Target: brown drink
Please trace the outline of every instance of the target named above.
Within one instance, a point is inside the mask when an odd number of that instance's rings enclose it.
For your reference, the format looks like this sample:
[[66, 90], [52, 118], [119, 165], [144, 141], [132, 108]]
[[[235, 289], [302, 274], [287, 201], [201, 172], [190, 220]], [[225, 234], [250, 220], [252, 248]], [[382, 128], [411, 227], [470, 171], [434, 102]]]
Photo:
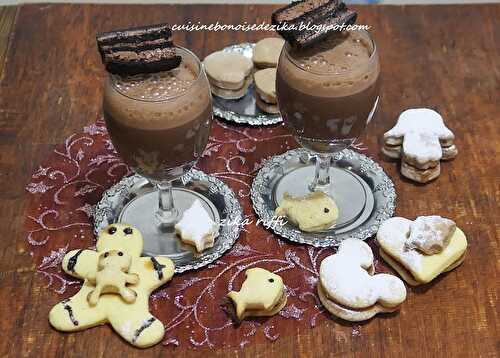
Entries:
[[348, 147], [363, 131], [374, 112], [378, 101], [380, 65], [374, 43], [365, 31], [350, 31], [331, 36], [309, 48], [299, 50], [292, 48], [287, 44], [281, 54], [277, 75], [277, 95], [281, 113], [286, 123], [293, 129], [300, 144], [305, 147], [319, 153], [331, 153]]
[[180, 48], [176, 48], [177, 53], [183, 58], [179, 67], [169, 71], [125, 77], [110, 75], [105, 83], [103, 106], [105, 120], [113, 143], [122, 159], [138, 173], [154, 181], [163, 181], [177, 178], [189, 170], [203, 151], [208, 139], [212, 117], [212, 105], [208, 82], [197, 58], [190, 51]]

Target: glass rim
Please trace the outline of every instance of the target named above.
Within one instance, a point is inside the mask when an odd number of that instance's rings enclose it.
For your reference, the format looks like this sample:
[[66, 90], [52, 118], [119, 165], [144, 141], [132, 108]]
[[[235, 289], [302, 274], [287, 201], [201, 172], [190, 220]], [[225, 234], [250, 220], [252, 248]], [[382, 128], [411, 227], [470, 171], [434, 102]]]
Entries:
[[[126, 78], [127, 76], [123, 77], [114, 74], [108, 73], [108, 77], [112, 86], [119, 94], [124, 96], [135, 101], [139, 101], [149, 103], [160, 103], [170, 101], [174, 99], [182, 96], [189, 92], [189, 91], [194, 85], [198, 83], [201, 77], [204, 70], [202, 64], [200, 60], [196, 54], [190, 50], [181, 46], [174, 46], [175, 50], [180, 50], [185, 52], [193, 58], [194, 58], [195, 62], [198, 67], [198, 73], [195, 80], [193, 82], [184, 92], [170, 96], [159, 99], [148, 99], [140, 98], [126, 94], [116, 86], [116, 82], [114, 79], [115, 77]], [[159, 72], [155, 72], [153, 73], [146, 73], [141, 75], [152, 75]], [[127, 77], [133, 77], [132, 75]]]
[[[285, 54], [287, 58], [295, 67], [304, 72], [315, 75], [320, 76], [341, 76], [348, 75], [355, 71], [359, 71], [359, 68], [353, 69], [339, 73], [337, 72], [321, 72], [309, 70], [302, 68], [297, 62], [289, 53], [288, 48], [289, 50], [290, 46], [287, 42], [282, 50]], [[362, 29], [359, 30], [354, 30], [366, 34], [373, 48], [373, 50], [368, 60], [362, 67], [367, 67], [371, 66], [377, 57], [378, 53], [376, 43], [368, 31]]]

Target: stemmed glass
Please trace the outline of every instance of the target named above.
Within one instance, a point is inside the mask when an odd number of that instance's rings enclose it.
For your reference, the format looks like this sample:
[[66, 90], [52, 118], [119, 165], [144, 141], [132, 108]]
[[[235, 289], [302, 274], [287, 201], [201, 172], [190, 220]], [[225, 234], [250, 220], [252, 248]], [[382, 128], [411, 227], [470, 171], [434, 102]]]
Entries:
[[312, 151], [316, 166], [302, 172], [291, 172], [280, 183], [276, 190], [279, 194], [285, 192], [301, 195], [320, 190], [332, 196], [337, 203], [340, 214], [336, 227], [340, 228], [354, 222], [366, 206], [366, 188], [359, 176], [346, 168], [342, 168], [332, 163], [333, 154], [350, 146], [362, 134], [377, 108], [379, 96], [379, 58], [375, 43], [367, 31], [352, 31], [331, 36], [325, 40], [306, 49], [296, 49], [287, 44], [283, 47], [277, 70], [277, 96], [281, 115], [294, 136], [301, 146]]
[[182, 57], [181, 65], [177, 68], [169, 71], [125, 77], [113, 75], [109, 75], [105, 83], [103, 102], [104, 117], [113, 145], [121, 157], [135, 172], [148, 180], [157, 189], [142, 192], [124, 207], [119, 219], [139, 228], [145, 237], [145, 249], [156, 254], [164, 254], [177, 251], [178, 240], [165, 240], [168, 235], [175, 236], [173, 226], [180, 218], [180, 214], [198, 197], [207, 208], [211, 207], [210, 201], [199, 194], [185, 188], [173, 188], [172, 183], [188, 172], [202, 154], [207, 144], [213, 116], [211, 95], [208, 80], [200, 61], [191, 51], [181, 47], [176, 47], [177, 54]]

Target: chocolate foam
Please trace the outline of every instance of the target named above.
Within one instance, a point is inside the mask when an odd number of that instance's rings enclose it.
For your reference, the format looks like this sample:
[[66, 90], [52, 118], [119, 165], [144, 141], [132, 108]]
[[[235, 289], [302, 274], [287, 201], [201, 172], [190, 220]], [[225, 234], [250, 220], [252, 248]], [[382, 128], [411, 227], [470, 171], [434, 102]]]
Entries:
[[350, 31], [333, 35], [306, 49], [297, 49], [285, 44], [285, 49], [282, 53], [279, 66], [280, 76], [291, 86], [301, 92], [314, 96], [333, 97], [346, 96], [360, 92], [374, 84], [380, 71], [378, 59], [371, 56], [375, 50], [367, 33], [362, 31]]
[[180, 66], [169, 71], [125, 77], [110, 76], [106, 82], [103, 107], [105, 112], [116, 120], [127, 126], [147, 130], [169, 129], [184, 125], [197, 117], [211, 105], [210, 94], [207, 81], [203, 81], [199, 76], [204, 76], [198, 63], [182, 49], [177, 49], [178, 54], [183, 58]]

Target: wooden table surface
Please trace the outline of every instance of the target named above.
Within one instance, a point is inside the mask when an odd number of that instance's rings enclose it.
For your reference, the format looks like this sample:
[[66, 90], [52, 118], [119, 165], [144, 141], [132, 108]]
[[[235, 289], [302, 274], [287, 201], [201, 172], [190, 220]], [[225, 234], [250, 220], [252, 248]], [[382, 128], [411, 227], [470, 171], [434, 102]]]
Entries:
[[[500, 354], [499, 276], [500, 260], [499, 236], [500, 170], [499, 166], [500, 132], [499, 106], [500, 82], [500, 5], [400, 6], [358, 6], [360, 23], [370, 24], [381, 54], [383, 83], [380, 111], [366, 138], [366, 144], [376, 152], [381, 133], [390, 128], [401, 109], [422, 106], [437, 108], [455, 132], [460, 153], [455, 161], [443, 164], [441, 177], [434, 183], [424, 186], [413, 185], [400, 177], [396, 164], [383, 162], [384, 169], [393, 177], [398, 193], [397, 214], [411, 218], [438, 213], [454, 219], [467, 234], [470, 245], [466, 261], [461, 267], [427, 287], [409, 290], [409, 297], [398, 315], [374, 319], [363, 325], [363, 334], [338, 341], [333, 333], [338, 326], [332, 321], [300, 334], [283, 337], [273, 343], [261, 338], [243, 348], [228, 347], [212, 350], [205, 348], [194, 350], [189, 347], [167, 348], [159, 346], [143, 351], [129, 347], [105, 326], [74, 334], [61, 334], [51, 329], [47, 320], [48, 310], [60, 299], [51, 290], [44, 290], [44, 280], [34, 272], [34, 265], [24, 245], [24, 211], [27, 205], [25, 187], [33, 170], [53, 147], [100, 115], [102, 70], [94, 40], [96, 32], [126, 26], [166, 21], [172, 23], [193, 20], [209, 23], [218, 20], [231, 23], [268, 21], [273, 6], [128, 6], [80, 5], [29, 5], [16, 8], [0, 8], [0, 315], [0, 356], [66, 357], [117, 356], [183, 356], [313, 357], [342, 356], [387, 357], [494, 357]], [[210, 33], [190, 32], [176, 35], [176, 41], [195, 51], [200, 57], [231, 43], [266, 38], [266, 33], [236, 32]]]

